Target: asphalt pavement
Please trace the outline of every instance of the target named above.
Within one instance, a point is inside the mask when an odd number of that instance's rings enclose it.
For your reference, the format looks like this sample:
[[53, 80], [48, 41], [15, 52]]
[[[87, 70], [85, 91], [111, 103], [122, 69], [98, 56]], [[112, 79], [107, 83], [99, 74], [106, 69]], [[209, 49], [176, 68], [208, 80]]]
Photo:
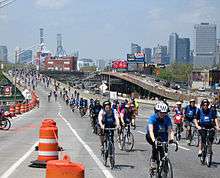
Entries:
[[[47, 100], [47, 95], [50, 90], [40, 85], [36, 88], [40, 98], [40, 108], [37, 108], [12, 120], [12, 128], [8, 131], [4, 131], [0, 130], [0, 178], [4, 178], [8, 177], [13, 178], [40, 178], [45, 177], [46, 171], [45, 169], [35, 168], [29, 168], [30, 162], [37, 159], [37, 153], [34, 149], [34, 147], [37, 143], [38, 139], [39, 128], [43, 119], [50, 118], [54, 119], [57, 123], [59, 139], [59, 145], [63, 147], [64, 151], [59, 153], [60, 159], [64, 154], [68, 154], [74, 162], [78, 162], [84, 164], [85, 168], [85, 177], [92, 178], [113, 178], [131, 178], [135, 177], [140, 178], [149, 177], [148, 174], [149, 164], [151, 149], [150, 145], [145, 142], [145, 129], [147, 121], [147, 117], [151, 115], [153, 111], [153, 105], [141, 104], [138, 118], [136, 122], [137, 126], [136, 130], [132, 130], [135, 138], [135, 144], [133, 152], [125, 152], [119, 150], [116, 143], [116, 166], [114, 170], [112, 170], [103, 166], [101, 158], [99, 136], [92, 134], [88, 115], [82, 118], [79, 115], [79, 111], [71, 112], [70, 109], [60, 97], [56, 103], [52, 98], [49, 104]], [[169, 150], [169, 156], [173, 165], [174, 173], [174, 178], [219, 178], [220, 164], [220, 145], [214, 145], [213, 148], [214, 153], [213, 158], [214, 163], [211, 168], [201, 165], [197, 155], [197, 147], [188, 147], [184, 139], [180, 141], [180, 147], [178, 152], [174, 152], [174, 148], [171, 146]]]

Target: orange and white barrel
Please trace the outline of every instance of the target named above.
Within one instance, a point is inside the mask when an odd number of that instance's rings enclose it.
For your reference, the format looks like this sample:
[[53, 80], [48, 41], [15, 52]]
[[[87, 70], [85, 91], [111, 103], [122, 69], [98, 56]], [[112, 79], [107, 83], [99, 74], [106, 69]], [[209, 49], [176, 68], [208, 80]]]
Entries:
[[14, 105], [10, 105], [9, 111], [13, 116], [15, 113], [15, 106]]
[[19, 103], [17, 103], [15, 107], [15, 114], [20, 114], [20, 108], [21, 104]]
[[38, 161], [45, 161], [54, 160], [58, 160], [58, 129], [54, 123], [54, 121], [47, 120], [47, 121], [42, 122], [42, 126], [41, 126], [39, 135], [40, 135], [39, 141], [38, 152]]
[[20, 111], [20, 113], [25, 113], [25, 104], [21, 104]]

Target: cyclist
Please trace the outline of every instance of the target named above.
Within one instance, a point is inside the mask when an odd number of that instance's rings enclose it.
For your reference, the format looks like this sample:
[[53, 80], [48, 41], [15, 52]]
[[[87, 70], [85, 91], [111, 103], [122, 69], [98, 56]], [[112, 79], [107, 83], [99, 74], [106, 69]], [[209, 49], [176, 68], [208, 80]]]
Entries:
[[112, 109], [116, 109], [117, 110], [118, 105], [117, 100], [113, 100], [112, 107]]
[[169, 143], [173, 143], [174, 138], [174, 134], [173, 132], [171, 118], [168, 116], [167, 111], [168, 113], [168, 109], [167, 105], [161, 102], [158, 102], [155, 107], [157, 111], [157, 113], [152, 114], [148, 120], [148, 122], [146, 130], [146, 139], [149, 144], [152, 145], [151, 167], [153, 169], [155, 169], [157, 165], [157, 163], [156, 163], [158, 151], [157, 150], [157, 141], [167, 142], [169, 138]]
[[94, 106], [92, 106], [91, 111], [92, 117], [92, 121], [93, 133], [97, 134], [97, 129], [98, 117], [100, 110], [101, 112], [102, 107], [99, 100], [97, 98], [94, 103]]
[[183, 118], [184, 120], [183, 115], [183, 113], [182, 102], [179, 101], [175, 104], [177, 105], [173, 108], [173, 112], [175, 113], [173, 117], [174, 121], [174, 123], [176, 123], [180, 128], [182, 133], [183, 131]]
[[132, 109], [131, 104], [126, 104], [124, 108], [121, 110], [120, 115], [120, 120], [121, 126], [124, 126], [131, 123], [132, 119], [132, 115], [133, 113]]
[[[209, 103], [208, 99], [203, 99], [201, 103], [200, 108], [197, 113], [196, 118], [195, 120], [194, 118], [195, 125], [198, 130], [199, 133], [201, 137], [201, 141], [199, 145], [199, 149], [198, 156], [201, 157], [202, 155], [202, 151], [203, 147], [206, 142], [207, 130], [204, 129], [211, 129], [216, 127], [217, 130], [219, 130], [219, 124], [215, 114], [209, 107], [210, 101]], [[215, 130], [213, 130], [210, 132], [209, 139], [212, 144], [213, 143], [215, 134]]]
[[186, 106], [184, 114], [185, 117], [184, 122], [185, 124], [184, 125], [187, 130], [188, 136], [187, 141], [188, 139], [188, 144], [190, 140], [189, 139], [189, 135], [191, 135], [190, 131], [191, 133], [191, 131], [189, 126], [192, 125], [195, 118], [196, 114], [198, 110], [196, 106], [195, 105], [195, 99], [191, 99], [189, 105]]
[[173, 112], [175, 112], [176, 116], [178, 114], [179, 115], [183, 115], [182, 101], [181, 103], [179, 100], [176, 104], [177, 105], [173, 108]]
[[[114, 128], [119, 126], [119, 123], [118, 114], [116, 110], [111, 108], [111, 103], [110, 101], [106, 101], [103, 103], [103, 107], [101, 111], [99, 112], [98, 119], [99, 124], [100, 128], [99, 134], [100, 136], [101, 148], [103, 152], [104, 140], [105, 133], [104, 129], [107, 128]], [[113, 139], [115, 138], [113, 137], [112, 137]], [[113, 140], [112, 140], [113, 142], [115, 141]]]
[[89, 107], [90, 115], [92, 112], [92, 110], [95, 105], [94, 99], [91, 98], [89, 102]]

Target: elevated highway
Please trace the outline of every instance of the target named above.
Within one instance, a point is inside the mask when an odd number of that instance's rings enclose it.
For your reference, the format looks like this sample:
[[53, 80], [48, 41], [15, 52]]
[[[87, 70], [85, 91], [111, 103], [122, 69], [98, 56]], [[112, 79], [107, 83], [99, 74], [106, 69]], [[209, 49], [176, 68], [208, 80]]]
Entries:
[[142, 77], [138, 76], [128, 73], [110, 72], [102, 72], [101, 75], [103, 75], [106, 77], [110, 75], [111, 77], [118, 78], [122, 80], [127, 81], [140, 87], [153, 93], [166, 98], [177, 101], [180, 100], [190, 100], [191, 98], [198, 99], [198, 97], [209, 97], [210, 99], [210, 96], [206, 96], [202, 95], [202, 96], [198, 94], [194, 93], [185, 93], [182, 91], [172, 89], [161, 85], [155, 82], [152, 78], [148, 77]]

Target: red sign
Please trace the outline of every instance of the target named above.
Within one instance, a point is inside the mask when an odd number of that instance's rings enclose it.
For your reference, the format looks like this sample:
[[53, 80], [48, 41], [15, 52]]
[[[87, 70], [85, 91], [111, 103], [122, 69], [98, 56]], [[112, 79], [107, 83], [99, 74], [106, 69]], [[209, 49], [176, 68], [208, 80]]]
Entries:
[[5, 86], [4, 89], [4, 95], [7, 96], [11, 96], [11, 86]]
[[128, 64], [127, 61], [123, 60], [116, 60], [112, 62], [112, 68], [115, 69], [127, 69], [128, 68]]

